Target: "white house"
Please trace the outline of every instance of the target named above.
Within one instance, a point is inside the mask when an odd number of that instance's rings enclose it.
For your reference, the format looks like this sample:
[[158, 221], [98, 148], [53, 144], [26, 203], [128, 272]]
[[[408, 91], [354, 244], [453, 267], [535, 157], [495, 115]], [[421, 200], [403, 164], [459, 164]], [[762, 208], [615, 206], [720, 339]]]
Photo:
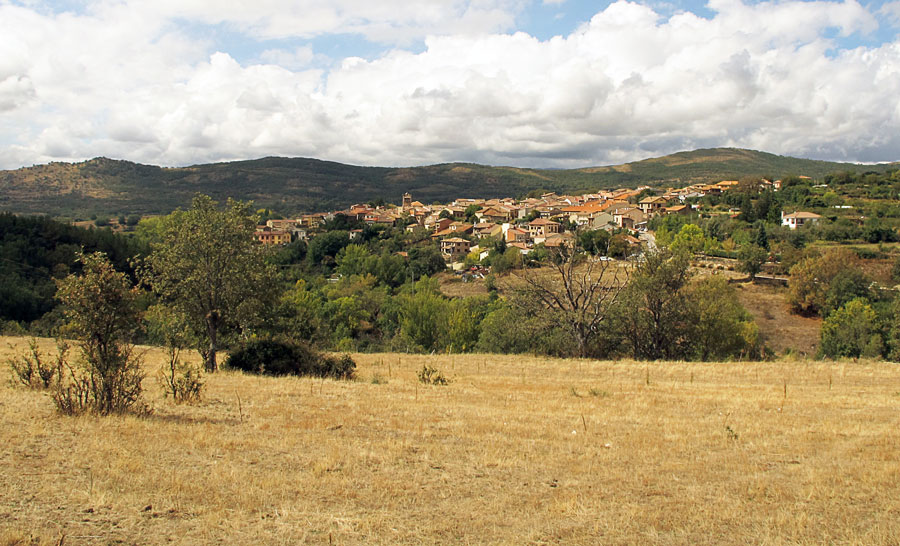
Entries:
[[787, 226], [791, 229], [795, 229], [807, 223], [814, 223], [819, 221], [822, 217], [815, 213], [800, 211], [785, 215], [782, 211], [782, 225]]

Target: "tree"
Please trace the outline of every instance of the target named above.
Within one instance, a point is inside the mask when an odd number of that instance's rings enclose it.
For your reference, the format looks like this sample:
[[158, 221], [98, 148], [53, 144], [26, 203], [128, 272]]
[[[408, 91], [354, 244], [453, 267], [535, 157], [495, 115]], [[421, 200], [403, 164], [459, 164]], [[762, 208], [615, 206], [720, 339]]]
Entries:
[[690, 330], [690, 346], [694, 356], [703, 362], [712, 359], [720, 360], [731, 357], [750, 357], [757, 356], [759, 351], [759, 335], [758, 328], [749, 312], [741, 305], [734, 289], [722, 275], [713, 275], [691, 282], [687, 288], [687, 300], [690, 306], [693, 326]]
[[788, 300], [795, 311], [804, 314], [821, 314], [827, 307], [827, 295], [832, 282], [839, 273], [847, 269], [859, 268], [859, 259], [856, 253], [849, 249], [843, 248], [837, 248], [817, 257], [811, 257], [803, 259], [790, 268], [790, 275]]
[[839, 271], [831, 280], [825, 293], [825, 303], [821, 310], [821, 314], [826, 317], [854, 299], [861, 298], [867, 301], [874, 298], [875, 294], [871, 288], [873, 282], [866, 273], [861, 269], [853, 267]]
[[475, 204], [470, 204], [465, 210], [464, 215], [467, 222], [474, 223], [477, 219], [476, 213], [482, 209], [481, 205]]
[[430, 351], [441, 350], [445, 344], [445, 340], [447, 332], [447, 322], [448, 302], [441, 296], [438, 283], [433, 279], [423, 278], [417, 282], [412, 290], [398, 297], [400, 331], [403, 338], [412, 345], [420, 350]]
[[67, 321], [67, 333], [78, 339], [84, 369], [78, 370], [68, 365], [69, 383], [61, 382], [54, 398], [59, 409], [65, 413], [78, 413], [89, 410], [101, 414], [120, 413], [128, 410], [138, 403], [142, 390], [141, 384], [143, 377], [140, 360], [134, 353], [134, 346], [131, 342], [140, 322], [140, 315], [136, 303], [138, 291], [124, 274], [117, 271], [103, 253], [80, 254], [78, 260], [84, 265], [81, 276], [70, 275], [58, 283], [58, 297], [63, 304]]
[[738, 258], [739, 262], [738, 266], [740, 271], [748, 274], [750, 282], [754, 280], [756, 275], [762, 270], [762, 266], [765, 264], [768, 254], [764, 248], [756, 244], [746, 244], [741, 247], [738, 253]]
[[670, 245], [671, 249], [675, 251], [683, 250], [692, 254], [702, 251], [705, 247], [706, 239], [702, 230], [695, 224], [684, 224], [674, 236]]
[[879, 357], [883, 348], [883, 343], [878, 325], [878, 318], [876, 313], [865, 299], [858, 298], [851, 301], [833, 313], [824, 321], [820, 334], [820, 353], [827, 358], [851, 357]]
[[337, 271], [344, 276], [372, 274], [376, 271], [378, 257], [372, 255], [370, 251], [363, 245], [349, 244], [340, 250], [336, 255]]
[[342, 248], [350, 244], [349, 232], [342, 230], [334, 230], [318, 235], [310, 240], [307, 250], [306, 258], [311, 265], [317, 265], [334, 260]]
[[759, 222], [758, 229], [755, 236], [753, 243], [758, 246], [764, 249], [769, 250], [769, 239], [766, 230], [764, 222]]
[[216, 202], [207, 196], [199, 195], [194, 198], [190, 210], [172, 213], [164, 220], [161, 241], [153, 244], [144, 273], [146, 280], [163, 300], [185, 315], [199, 341], [198, 350], [204, 359], [207, 371], [213, 372], [218, 369], [216, 356], [220, 346], [220, 333], [227, 328], [246, 329], [256, 321], [263, 310], [272, 308], [276, 297], [273, 267], [265, 263], [264, 248], [254, 241], [255, 222], [247, 204], [229, 199], [225, 210], [218, 210]]
[[575, 354], [580, 357], [596, 356], [594, 342], [600, 335], [612, 307], [625, 285], [629, 271], [613, 261], [587, 259], [576, 247], [564, 245], [550, 250], [550, 274], [544, 271], [532, 272], [526, 269], [520, 277], [525, 283], [519, 291], [521, 296], [513, 301], [536, 303], [551, 316], [552, 321], [569, 332], [576, 344]]
[[617, 309], [616, 320], [636, 359], [668, 359], [681, 358], [686, 354], [691, 316], [689, 300], [684, 289], [691, 277], [689, 270], [689, 255], [685, 252], [674, 252], [665, 247], [658, 250], [645, 252], [643, 261], [639, 263]]

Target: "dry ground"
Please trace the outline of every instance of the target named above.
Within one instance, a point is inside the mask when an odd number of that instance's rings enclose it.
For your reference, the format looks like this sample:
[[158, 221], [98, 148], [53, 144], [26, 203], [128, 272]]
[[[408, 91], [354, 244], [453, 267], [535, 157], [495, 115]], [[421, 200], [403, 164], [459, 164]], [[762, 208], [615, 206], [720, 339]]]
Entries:
[[783, 354], [788, 351], [803, 355], [816, 356], [822, 319], [817, 317], [805, 317], [792, 313], [787, 302], [787, 287], [749, 283], [737, 283], [735, 285], [740, 301], [753, 316], [766, 346], [777, 354]]
[[[178, 407], [162, 399], [154, 380], [146, 383], [154, 414], [148, 417], [70, 418], [56, 415], [48, 395], [0, 384], [0, 544], [29, 543], [30, 536], [53, 544], [64, 534], [66, 544], [419, 544], [423, 543], [708, 544], [900, 544], [900, 368], [881, 362], [664, 363], [604, 362], [489, 356], [418, 356], [382, 354], [358, 355], [359, 379], [353, 383], [291, 378], [261, 378], [226, 372], [209, 377], [203, 404]], [[436, 366], [453, 380], [449, 386], [424, 386], [415, 377], [425, 363]], [[0, 353], [8, 354], [7, 342], [23, 349], [26, 339], [0, 338]], [[159, 352], [148, 353], [148, 371], [159, 365]]]

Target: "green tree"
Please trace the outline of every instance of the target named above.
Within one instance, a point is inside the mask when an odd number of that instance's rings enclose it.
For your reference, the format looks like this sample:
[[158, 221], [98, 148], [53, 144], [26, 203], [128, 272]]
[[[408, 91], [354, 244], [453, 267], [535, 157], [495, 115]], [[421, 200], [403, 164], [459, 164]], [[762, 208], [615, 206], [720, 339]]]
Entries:
[[186, 316], [199, 342], [198, 350], [204, 359], [207, 371], [213, 372], [218, 369], [217, 358], [223, 329], [245, 330], [256, 324], [264, 311], [273, 307], [277, 297], [274, 268], [265, 261], [265, 249], [254, 241], [255, 222], [248, 204], [230, 199], [223, 211], [209, 196], [197, 195], [189, 210], [172, 213], [164, 221], [161, 241], [153, 244], [143, 276], [161, 299]]
[[670, 245], [673, 251], [684, 251], [693, 254], [704, 250], [706, 239], [703, 232], [700, 227], [694, 224], [684, 224], [674, 236]]
[[703, 361], [724, 359], [734, 357], [756, 357], [759, 353], [759, 335], [758, 328], [749, 313], [739, 301], [735, 290], [722, 275], [712, 275], [692, 282], [687, 288], [687, 300], [691, 308], [692, 324], [689, 347], [694, 357]]
[[309, 242], [307, 250], [306, 258], [309, 263], [313, 265], [318, 265], [323, 264], [331, 265], [342, 248], [350, 244], [349, 232], [341, 230], [333, 230], [319, 235], [315, 237]]
[[377, 266], [378, 257], [372, 255], [370, 251], [363, 245], [350, 244], [341, 249], [336, 256], [337, 271], [345, 276], [357, 275], [374, 274]]
[[819, 350], [822, 355], [829, 358], [852, 357], [876, 357], [881, 354], [883, 347], [877, 315], [869, 303], [860, 297], [851, 301], [833, 313], [824, 321], [820, 334], [820, 346]]
[[769, 253], [762, 247], [756, 244], [747, 244], [742, 246], [738, 252], [738, 266], [740, 271], [748, 274], [750, 281], [754, 280], [756, 275], [762, 270], [762, 267], [765, 263]]
[[825, 293], [825, 303], [822, 309], [822, 315], [826, 317], [836, 310], [853, 300], [859, 298], [869, 301], [874, 295], [871, 288], [872, 280], [861, 269], [853, 267], [841, 270], [834, 276], [829, 284]]
[[769, 248], [769, 238], [765, 226], [764, 222], [759, 222], [758, 227], [754, 239], [754, 244], [766, 250], [770, 249]]
[[477, 219], [476, 213], [482, 209], [481, 205], [475, 204], [470, 204], [465, 210], [464, 215], [467, 222], [474, 223]]
[[440, 294], [437, 282], [432, 279], [424, 278], [416, 283], [413, 290], [399, 296], [400, 312], [400, 334], [415, 348], [427, 351], [441, 350], [445, 344], [448, 305], [444, 297]]
[[688, 349], [691, 310], [685, 288], [691, 277], [689, 270], [689, 255], [684, 252], [673, 252], [665, 247], [655, 251], [649, 251], [644, 254], [644, 260], [639, 263], [617, 308], [616, 323], [630, 346], [634, 359], [672, 359], [684, 357]]
[[68, 368], [69, 382], [61, 381], [55, 397], [58, 408], [65, 413], [79, 413], [83, 411], [93, 411], [100, 414], [121, 413], [134, 407], [140, 400], [143, 376], [140, 359], [134, 352], [133, 337], [139, 326], [140, 316], [136, 303], [138, 291], [124, 274], [116, 271], [103, 253], [80, 254], [78, 259], [83, 265], [82, 275], [71, 275], [58, 283], [58, 297], [63, 304], [67, 320], [66, 333], [76, 338], [81, 352], [83, 369]]
[[586, 230], [578, 233], [578, 245], [591, 255], [606, 255], [611, 235], [608, 231], [601, 229], [595, 230]]
[[823, 313], [827, 306], [827, 295], [833, 279], [842, 271], [853, 268], [859, 268], [859, 258], [852, 250], [844, 248], [838, 248], [816, 257], [808, 257], [800, 261], [790, 268], [790, 274], [788, 300], [794, 310], [803, 314], [818, 314]]

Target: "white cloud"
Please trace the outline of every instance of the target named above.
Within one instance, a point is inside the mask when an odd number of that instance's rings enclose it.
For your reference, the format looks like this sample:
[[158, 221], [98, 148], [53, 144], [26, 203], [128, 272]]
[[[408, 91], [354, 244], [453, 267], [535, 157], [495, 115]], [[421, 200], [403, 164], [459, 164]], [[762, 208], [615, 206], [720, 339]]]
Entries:
[[100, 11], [126, 8], [151, 18], [176, 18], [213, 24], [229, 24], [257, 38], [313, 37], [324, 34], [343, 33], [357, 33], [371, 40], [386, 43], [407, 43], [427, 35], [454, 32], [479, 33], [508, 30], [513, 26], [515, 14], [521, 10], [526, 0], [419, 0], [412, 2], [404, 0], [259, 0], [252, 2], [229, 0], [214, 2], [204, 0], [98, 0], [93, 6]]
[[361, 25], [370, 36], [388, 35], [391, 27], [411, 37], [428, 26], [444, 29], [427, 39], [421, 54], [395, 49], [376, 59], [347, 58], [329, 70], [319, 69], [311, 46], [264, 50], [255, 61], [240, 65], [228, 51], [216, 52], [210, 43], [184, 34], [170, 17], [238, 25], [264, 35], [276, 34], [302, 13], [289, 6], [282, 20], [267, 15], [282, 4], [269, 0], [252, 9], [242, 2], [222, 2], [217, 14], [203, 2], [109, 3], [84, 14], [39, 14], [28, 8], [0, 3], [0, 159], [1, 167], [103, 155], [168, 165], [274, 155], [311, 156], [359, 164], [402, 165], [461, 160], [520, 165], [577, 166], [620, 162], [694, 147], [739, 146], [828, 159], [900, 160], [900, 40], [877, 47], [838, 50], [825, 36], [830, 28], [842, 35], [875, 30], [878, 20], [857, 2], [781, 2], [746, 5], [736, 0], [711, 0], [716, 16], [709, 20], [686, 12], [667, 18], [647, 6], [621, 1], [609, 6], [570, 35], [541, 42], [528, 34], [455, 33], [472, 16], [490, 31], [516, 10], [498, 1], [422, 3], [403, 11], [398, 3], [372, 8], [373, 2], [306, 3], [310, 18], [289, 32], [293, 35]]
[[892, 1], [890, 2], [885, 2], [879, 11], [879, 14], [886, 18], [889, 24], [895, 27], [900, 26], [900, 1]]

